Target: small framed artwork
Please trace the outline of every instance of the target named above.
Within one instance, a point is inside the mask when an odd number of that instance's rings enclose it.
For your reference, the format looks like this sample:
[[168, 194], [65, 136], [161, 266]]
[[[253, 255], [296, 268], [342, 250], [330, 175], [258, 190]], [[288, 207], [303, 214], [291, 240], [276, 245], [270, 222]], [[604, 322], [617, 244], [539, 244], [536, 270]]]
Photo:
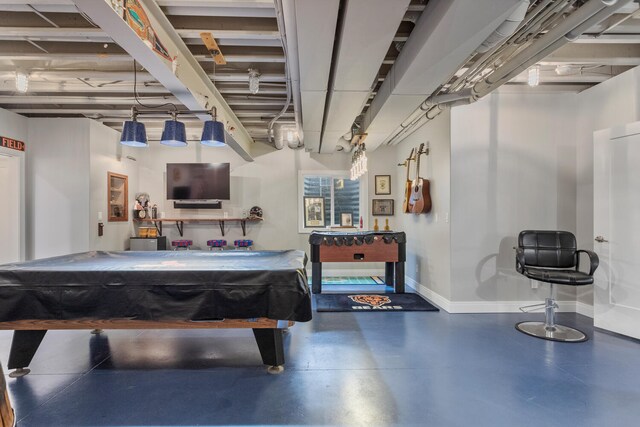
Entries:
[[313, 227], [325, 227], [325, 205], [323, 197], [314, 197], [304, 196], [304, 228]]
[[341, 213], [340, 222], [340, 226], [347, 227], [352, 227], [353, 225], [353, 217], [352, 213]]
[[375, 175], [375, 195], [391, 195], [391, 175]]
[[372, 215], [385, 216], [389, 216], [394, 215], [394, 199], [372, 199]]

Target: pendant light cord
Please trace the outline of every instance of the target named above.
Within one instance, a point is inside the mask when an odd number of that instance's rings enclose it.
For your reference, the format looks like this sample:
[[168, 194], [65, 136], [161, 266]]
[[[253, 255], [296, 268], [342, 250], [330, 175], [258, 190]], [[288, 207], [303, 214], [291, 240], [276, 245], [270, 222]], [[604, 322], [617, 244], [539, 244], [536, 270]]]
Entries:
[[136, 61], [134, 58], [133, 65], [134, 80], [133, 91], [134, 99], [136, 103], [143, 107], [153, 109], [158, 108], [162, 108], [167, 106], [171, 106], [174, 110], [174, 114], [178, 115], [178, 109], [176, 105], [172, 103], [166, 103], [159, 105], [146, 105], [142, 103], [139, 99], [137, 91], [137, 72]]

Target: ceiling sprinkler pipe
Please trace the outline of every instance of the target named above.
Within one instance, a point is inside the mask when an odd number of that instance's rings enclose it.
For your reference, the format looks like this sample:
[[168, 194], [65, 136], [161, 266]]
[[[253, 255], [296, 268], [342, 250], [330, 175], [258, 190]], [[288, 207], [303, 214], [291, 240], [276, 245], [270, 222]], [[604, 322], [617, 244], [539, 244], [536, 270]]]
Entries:
[[530, 60], [540, 52], [551, 46], [557, 48], [568, 42], [565, 36], [590, 18], [607, 8], [613, 8], [609, 3], [617, 4], [617, 0], [593, 0], [586, 3], [575, 11], [560, 24], [553, 28], [536, 41], [519, 53], [504, 65], [491, 74], [485, 79], [477, 83], [473, 88], [473, 96], [477, 99], [484, 96], [497, 87], [503, 84], [505, 77], [509, 75], [516, 69], [524, 65], [524, 69], [536, 62]]
[[515, 10], [478, 48], [475, 50], [480, 53], [485, 53], [498, 44], [513, 34], [518, 28], [524, 19], [530, 4], [530, 0], [522, 0]]

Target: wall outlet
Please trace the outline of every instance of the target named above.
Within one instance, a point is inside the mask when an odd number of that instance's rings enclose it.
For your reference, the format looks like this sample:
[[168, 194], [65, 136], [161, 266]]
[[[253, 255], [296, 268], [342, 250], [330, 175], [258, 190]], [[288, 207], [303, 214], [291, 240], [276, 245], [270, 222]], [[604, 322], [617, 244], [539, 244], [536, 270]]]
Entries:
[[438, 223], [436, 222], [438, 222], [438, 213], [435, 213], [434, 216], [434, 222]]
[[538, 282], [534, 280], [531, 280], [531, 289], [538, 289]]

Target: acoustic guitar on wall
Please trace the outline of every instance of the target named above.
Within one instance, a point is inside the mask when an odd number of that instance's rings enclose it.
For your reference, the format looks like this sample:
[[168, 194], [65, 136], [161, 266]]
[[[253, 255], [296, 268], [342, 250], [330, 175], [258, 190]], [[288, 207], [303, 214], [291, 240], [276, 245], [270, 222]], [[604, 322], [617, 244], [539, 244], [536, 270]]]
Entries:
[[412, 181], [410, 178], [410, 161], [414, 160], [414, 156], [415, 148], [412, 148], [408, 158], [402, 163], [398, 166], [405, 166], [407, 174], [405, 185], [404, 199], [403, 204], [403, 209], [402, 207], [404, 213], [411, 213], [409, 202], [412, 190]]
[[430, 193], [430, 184], [429, 180], [420, 177], [420, 156], [423, 154], [428, 154], [428, 149], [424, 151], [424, 143], [422, 143], [419, 148], [416, 154], [416, 176], [412, 183], [412, 190], [409, 203], [410, 205], [411, 212], [417, 214], [431, 212], [432, 204]]

